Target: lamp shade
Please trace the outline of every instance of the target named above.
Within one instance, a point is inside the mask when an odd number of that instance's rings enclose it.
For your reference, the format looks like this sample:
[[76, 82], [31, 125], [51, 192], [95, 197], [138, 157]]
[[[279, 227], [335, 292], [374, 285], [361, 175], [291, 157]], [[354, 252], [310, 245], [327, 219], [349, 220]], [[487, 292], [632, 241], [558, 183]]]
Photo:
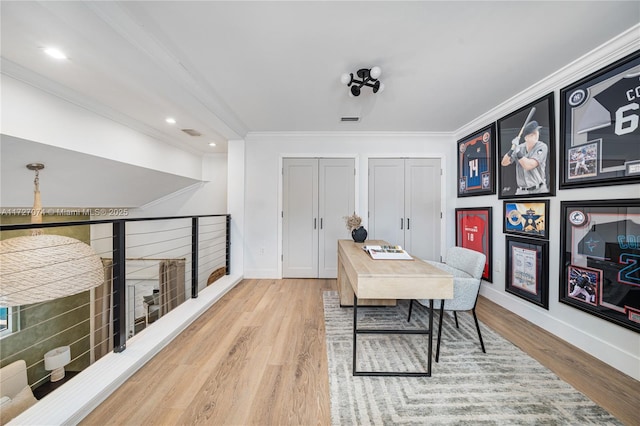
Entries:
[[45, 370], [55, 370], [63, 367], [70, 363], [71, 359], [70, 348], [69, 346], [62, 346], [49, 351], [44, 355]]
[[46, 301], [83, 292], [104, 283], [103, 265], [100, 258], [90, 246], [80, 240], [58, 235], [34, 235], [11, 238], [0, 241], [0, 306], [17, 306]]

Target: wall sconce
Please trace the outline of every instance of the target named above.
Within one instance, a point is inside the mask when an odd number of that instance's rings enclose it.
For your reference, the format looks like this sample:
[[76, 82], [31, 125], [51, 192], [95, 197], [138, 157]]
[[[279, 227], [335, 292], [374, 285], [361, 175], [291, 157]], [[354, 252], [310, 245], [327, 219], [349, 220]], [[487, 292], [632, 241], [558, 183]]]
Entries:
[[53, 382], [59, 381], [65, 377], [65, 372], [64, 367], [71, 362], [70, 346], [62, 346], [49, 351], [44, 356], [44, 366], [45, 370], [52, 371], [50, 377], [50, 381]]
[[381, 67], [375, 66], [370, 69], [365, 69], [365, 68], [358, 70], [356, 74], [361, 80], [354, 78], [354, 73], [344, 73], [341, 77], [341, 82], [349, 87], [350, 87], [350, 96], [359, 96], [361, 92], [361, 88], [364, 86], [372, 87], [373, 94], [384, 91], [384, 85], [378, 79], [381, 74]]

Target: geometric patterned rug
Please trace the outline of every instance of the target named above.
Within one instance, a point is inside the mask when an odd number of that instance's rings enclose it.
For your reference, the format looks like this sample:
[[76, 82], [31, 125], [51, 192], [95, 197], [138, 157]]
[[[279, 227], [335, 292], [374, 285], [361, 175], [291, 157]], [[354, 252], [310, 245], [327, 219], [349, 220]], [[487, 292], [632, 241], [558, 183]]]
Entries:
[[[328, 291], [323, 293], [331, 400], [332, 425], [465, 425], [621, 425], [618, 420], [538, 362], [483, 324], [480, 325], [487, 354], [482, 353], [471, 313], [458, 314], [460, 328], [456, 329], [453, 316], [445, 312], [439, 363], [432, 362], [432, 377], [365, 377], [352, 375], [353, 327], [353, 308], [340, 308], [337, 291]], [[358, 335], [357, 358], [358, 370], [417, 371], [426, 370], [427, 335], [382, 335]], [[400, 301], [396, 307], [358, 308], [358, 326], [370, 328], [427, 328], [427, 309], [415, 303], [410, 324], [406, 321], [409, 301]], [[434, 314], [434, 327], [437, 331], [438, 314]], [[433, 337], [434, 358], [437, 336]]]

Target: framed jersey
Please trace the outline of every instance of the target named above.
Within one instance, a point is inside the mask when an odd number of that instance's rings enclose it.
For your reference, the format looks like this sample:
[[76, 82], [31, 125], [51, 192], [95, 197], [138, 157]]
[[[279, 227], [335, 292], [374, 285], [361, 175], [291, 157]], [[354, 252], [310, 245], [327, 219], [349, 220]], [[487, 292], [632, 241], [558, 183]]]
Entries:
[[463, 197], [480, 195], [495, 194], [495, 184], [496, 180], [495, 175], [495, 139], [496, 135], [495, 122], [488, 126], [473, 133], [457, 141], [458, 163], [458, 197]]
[[624, 184], [640, 182], [640, 50], [560, 90], [561, 113], [560, 152], [560, 174], [559, 185], [560, 189]]
[[470, 249], [485, 254], [486, 258], [482, 279], [492, 283], [492, 207], [480, 207], [476, 208], [455, 208], [456, 220], [456, 246]]
[[561, 252], [559, 288], [560, 301], [579, 309], [640, 333], [640, 199], [625, 200], [561, 201]]

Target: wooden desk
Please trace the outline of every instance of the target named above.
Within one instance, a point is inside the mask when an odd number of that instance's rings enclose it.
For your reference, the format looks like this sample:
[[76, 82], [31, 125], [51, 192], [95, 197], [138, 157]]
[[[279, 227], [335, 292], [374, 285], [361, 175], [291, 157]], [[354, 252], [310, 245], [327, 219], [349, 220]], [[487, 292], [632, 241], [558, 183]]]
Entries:
[[[370, 330], [357, 328], [357, 307], [363, 305], [363, 299], [367, 299], [365, 303], [377, 305], [397, 299], [453, 299], [453, 276], [419, 259], [409, 260], [373, 260], [362, 248], [363, 243], [356, 243], [351, 240], [338, 240], [338, 284], [341, 306], [354, 305], [354, 322], [353, 375], [375, 375], [430, 376], [431, 370], [433, 307], [429, 310], [429, 329], [419, 331], [395, 330]], [[409, 372], [405, 373], [383, 372], [361, 372], [356, 370], [356, 355], [357, 335], [370, 333], [409, 334], [429, 334], [428, 349], [428, 367], [426, 372]], [[375, 240], [365, 242], [370, 245], [388, 245], [386, 241]]]

